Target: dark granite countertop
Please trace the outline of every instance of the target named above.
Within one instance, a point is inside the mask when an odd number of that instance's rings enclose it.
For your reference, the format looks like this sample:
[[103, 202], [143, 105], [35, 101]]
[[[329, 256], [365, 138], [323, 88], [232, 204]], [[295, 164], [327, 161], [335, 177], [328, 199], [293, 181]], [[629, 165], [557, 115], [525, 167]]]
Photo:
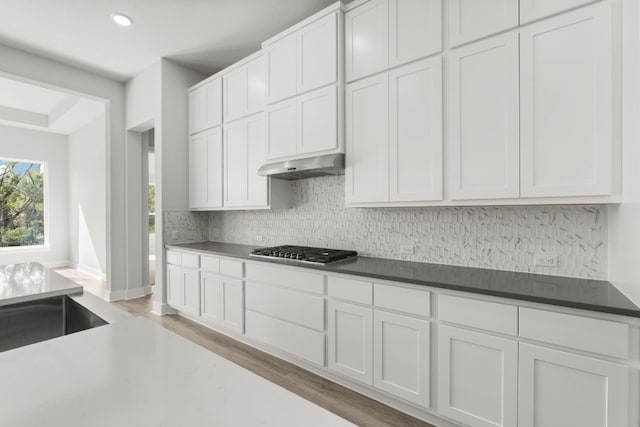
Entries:
[[368, 257], [358, 257], [325, 265], [302, 264], [287, 260], [250, 257], [250, 252], [258, 246], [212, 242], [199, 242], [183, 244], [171, 244], [166, 247], [252, 260], [262, 262], [306, 268], [322, 271], [421, 285], [500, 297], [636, 317], [640, 318], [640, 308], [620, 292], [614, 285], [607, 281], [534, 274], [487, 269], [405, 261]]

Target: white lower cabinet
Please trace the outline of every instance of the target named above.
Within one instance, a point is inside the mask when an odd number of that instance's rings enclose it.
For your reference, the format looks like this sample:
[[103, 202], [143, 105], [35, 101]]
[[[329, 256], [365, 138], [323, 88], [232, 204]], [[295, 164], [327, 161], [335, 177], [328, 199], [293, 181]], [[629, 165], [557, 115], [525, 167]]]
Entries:
[[240, 279], [231, 278], [209, 273], [202, 273], [200, 284], [201, 288], [201, 319], [206, 322], [215, 324], [240, 333], [244, 332], [244, 292], [243, 281]]
[[528, 344], [520, 343], [519, 360], [519, 388], [518, 393], [519, 427], [545, 427], [568, 426], [595, 427], [629, 427], [629, 367], [611, 362]]
[[373, 331], [374, 387], [424, 407], [430, 407], [430, 322], [406, 316], [375, 310], [373, 320]]
[[328, 341], [328, 367], [332, 371], [368, 385], [373, 385], [373, 346], [372, 342], [373, 312], [371, 308], [330, 300], [328, 304]]
[[221, 285], [220, 276], [216, 274], [206, 273], [201, 273], [201, 316], [202, 320], [209, 322], [217, 323], [221, 321], [221, 314], [222, 308], [220, 303]]
[[199, 271], [185, 268], [177, 265], [167, 265], [167, 278], [168, 300], [169, 305], [177, 310], [193, 315], [199, 316], [200, 312], [200, 296]]
[[473, 427], [517, 427], [518, 345], [517, 341], [444, 325], [440, 325], [438, 331], [438, 412], [447, 417]]

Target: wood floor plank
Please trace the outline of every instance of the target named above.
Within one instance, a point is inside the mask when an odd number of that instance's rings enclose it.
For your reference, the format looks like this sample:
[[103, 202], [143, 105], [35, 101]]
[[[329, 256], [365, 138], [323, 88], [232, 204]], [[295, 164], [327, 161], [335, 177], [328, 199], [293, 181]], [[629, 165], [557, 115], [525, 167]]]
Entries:
[[430, 424], [417, 419], [296, 366], [187, 319], [179, 316], [158, 316], [151, 313], [151, 296], [114, 303], [131, 314], [145, 317], [197, 344], [318, 405], [360, 426], [373, 427], [435, 427]]

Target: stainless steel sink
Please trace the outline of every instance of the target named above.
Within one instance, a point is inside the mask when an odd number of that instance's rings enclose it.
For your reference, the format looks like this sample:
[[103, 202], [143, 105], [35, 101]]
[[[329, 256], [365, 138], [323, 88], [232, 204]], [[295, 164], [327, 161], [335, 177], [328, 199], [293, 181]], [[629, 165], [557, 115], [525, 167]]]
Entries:
[[0, 307], [0, 352], [73, 333], [107, 324], [108, 323], [75, 301], [67, 296], [60, 296], [4, 306]]

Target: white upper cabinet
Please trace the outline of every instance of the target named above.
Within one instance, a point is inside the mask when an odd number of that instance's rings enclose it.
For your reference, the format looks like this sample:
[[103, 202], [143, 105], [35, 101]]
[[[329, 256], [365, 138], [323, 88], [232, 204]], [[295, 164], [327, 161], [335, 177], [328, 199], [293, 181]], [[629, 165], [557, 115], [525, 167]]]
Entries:
[[389, 28], [388, 19], [388, 0], [372, 0], [346, 13], [345, 18], [345, 39], [346, 43], [345, 56], [345, 66], [346, 80], [350, 81], [385, 70], [388, 66], [388, 32]]
[[244, 207], [248, 206], [263, 207], [268, 205], [268, 178], [257, 175], [258, 168], [264, 164], [265, 144], [264, 140], [265, 130], [265, 122], [264, 115], [258, 114], [225, 126], [224, 139], [224, 205], [228, 207]]
[[389, 12], [389, 66], [398, 65], [442, 51], [442, 0], [389, 0], [388, 8]]
[[189, 143], [189, 200], [191, 209], [198, 209], [217, 208], [222, 207], [222, 183], [223, 179], [222, 158], [222, 129], [218, 127], [208, 131], [192, 136]]
[[440, 56], [411, 64], [390, 71], [388, 76], [389, 84], [389, 201], [424, 201], [441, 200], [443, 196], [443, 173], [442, 106], [442, 62]]
[[388, 200], [389, 194], [388, 177], [389, 173], [388, 128], [388, 105], [389, 101], [388, 78], [385, 73], [355, 82], [346, 86], [346, 165], [345, 176], [346, 198], [347, 203], [368, 202], [384, 202]]
[[304, 25], [299, 29], [273, 42], [268, 41], [263, 45], [267, 53], [267, 100], [269, 104], [331, 84], [338, 82], [338, 59], [339, 45], [342, 41], [339, 29], [342, 17], [341, 12], [335, 11], [316, 20]]
[[450, 45], [455, 46], [497, 33], [504, 30], [518, 26], [519, 22], [518, 9], [518, 0], [484, 0], [480, 1], [468, 0], [449, 0], [449, 16], [448, 21]]
[[521, 29], [520, 73], [521, 83], [521, 197], [600, 196], [612, 194], [613, 160], [612, 120], [613, 110], [611, 2], [601, 2]]
[[296, 154], [304, 154], [338, 149], [337, 110], [337, 87], [332, 85], [297, 97], [297, 149]]
[[286, 37], [270, 45], [266, 48], [267, 62], [267, 103], [272, 103], [296, 95], [297, 63], [297, 38], [295, 34]]
[[576, 7], [595, 1], [593, 0], [520, 0], [520, 20], [521, 24], [529, 22], [567, 10]]
[[265, 103], [265, 60], [263, 54], [260, 53], [245, 63], [223, 75], [224, 89], [223, 94], [224, 104], [224, 122], [227, 123], [237, 119], [263, 110]]
[[451, 50], [449, 58], [449, 74], [448, 154], [447, 159], [448, 181], [448, 196], [454, 200], [471, 199], [514, 198], [519, 196], [519, 76], [518, 36], [517, 31]]
[[222, 124], [222, 78], [217, 78], [190, 92], [189, 93], [189, 133], [193, 134]]
[[333, 13], [305, 27], [298, 32], [297, 55], [298, 62], [297, 73], [297, 93], [302, 93], [337, 82], [338, 63], [338, 14]]
[[266, 112], [267, 118], [267, 148], [266, 159], [276, 159], [295, 155], [297, 148], [297, 129], [296, 125], [297, 121], [297, 114], [296, 99], [289, 99], [276, 104], [269, 105]]

